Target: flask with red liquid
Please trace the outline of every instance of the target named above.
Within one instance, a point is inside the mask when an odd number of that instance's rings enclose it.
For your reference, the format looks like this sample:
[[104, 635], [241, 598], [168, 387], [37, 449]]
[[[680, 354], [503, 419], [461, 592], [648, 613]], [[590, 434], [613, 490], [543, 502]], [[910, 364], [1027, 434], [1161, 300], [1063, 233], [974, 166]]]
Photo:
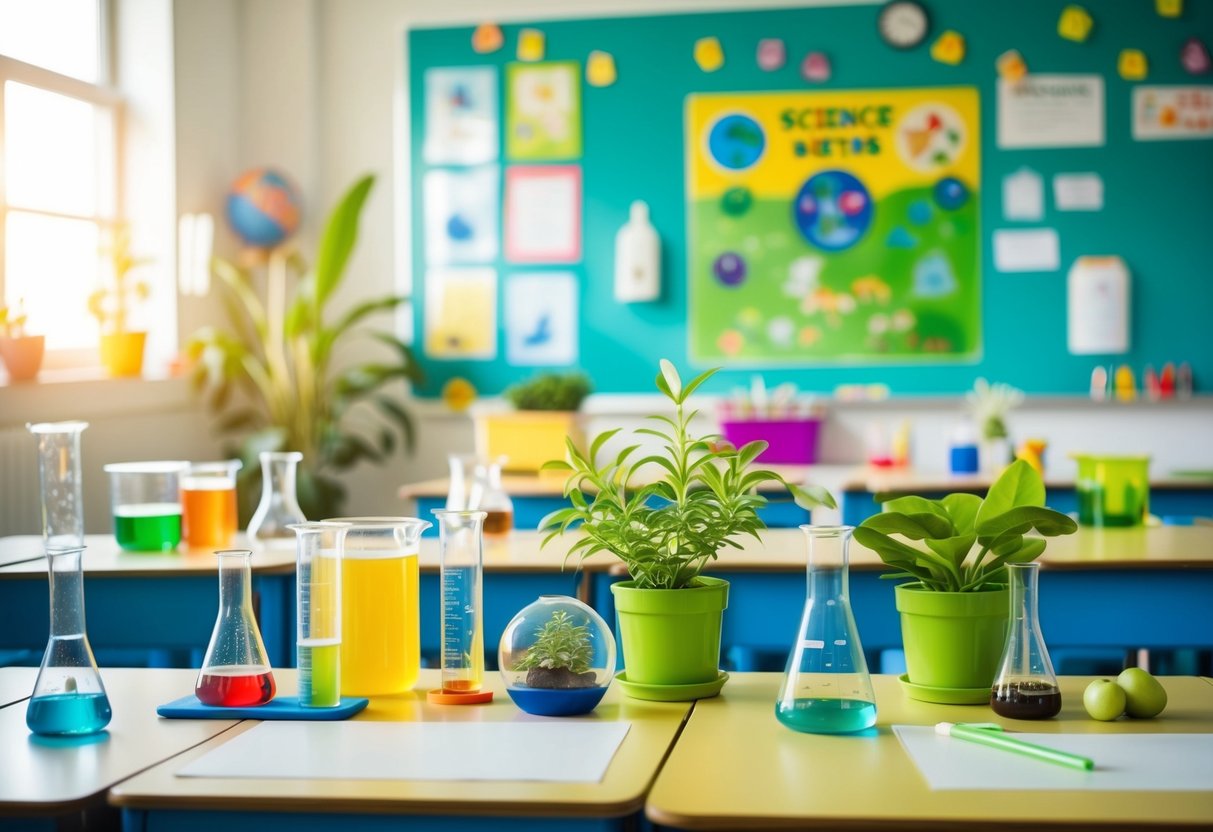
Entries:
[[261, 635], [253, 612], [251, 580], [251, 550], [226, 550], [217, 552], [219, 584], [219, 611], [211, 638], [196, 685], [195, 694], [203, 704], [226, 707], [245, 707], [265, 704], [275, 696], [276, 687]]

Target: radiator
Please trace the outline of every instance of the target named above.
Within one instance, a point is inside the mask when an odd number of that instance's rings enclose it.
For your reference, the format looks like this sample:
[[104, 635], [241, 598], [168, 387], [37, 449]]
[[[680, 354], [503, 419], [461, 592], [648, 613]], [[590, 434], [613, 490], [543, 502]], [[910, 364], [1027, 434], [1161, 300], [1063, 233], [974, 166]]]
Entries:
[[35, 440], [24, 427], [15, 427], [0, 428], [0, 536], [19, 534], [39, 534], [41, 530], [40, 489], [37, 470], [37, 457]]

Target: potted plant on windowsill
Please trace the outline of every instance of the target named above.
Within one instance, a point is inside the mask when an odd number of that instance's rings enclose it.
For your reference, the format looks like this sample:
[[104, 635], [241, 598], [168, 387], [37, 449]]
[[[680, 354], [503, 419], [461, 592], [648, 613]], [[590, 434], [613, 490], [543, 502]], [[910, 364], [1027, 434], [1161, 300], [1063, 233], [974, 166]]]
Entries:
[[[1045, 507], [1045, 489], [1039, 473], [1021, 459], [1006, 468], [982, 498], [971, 494], [950, 494], [937, 501], [909, 495], [884, 502], [884, 511], [861, 522], [853, 536], [897, 571], [881, 577], [912, 580], [895, 588], [907, 668], [906, 690], [912, 698], [941, 702], [987, 703], [1006, 635], [1009, 612], [1006, 564], [1033, 562], [1046, 549], [1046, 538], [1073, 533], [1078, 526], [1070, 517]], [[1033, 531], [1041, 537], [1026, 536]]]
[[[757, 440], [738, 448], [719, 442], [716, 436], [692, 436], [689, 426], [696, 413], [685, 408], [688, 397], [716, 370], [705, 371], [684, 386], [674, 365], [663, 359], [655, 385], [674, 405], [674, 416], [656, 415], [657, 427], [637, 429], [636, 433], [659, 439], [660, 451], [639, 455], [640, 444], [630, 444], [600, 467], [593, 461], [605, 443], [620, 432], [617, 428], [597, 436], [587, 453], [568, 440], [566, 459], [549, 461], [544, 468], [566, 472], [565, 494], [572, 506], [550, 513], [539, 525], [548, 532], [544, 544], [577, 524], [582, 536], [568, 550], [582, 559], [603, 551], [616, 555], [626, 566], [630, 578], [612, 585], [619, 625], [629, 693], [647, 698], [686, 699], [717, 693], [725, 678], [718, 669], [722, 615], [727, 605], [728, 581], [700, 574], [724, 546], [741, 547], [736, 538], [746, 534], [756, 537], [764, 525], [757, 512], [767, 501], [756, 489], [771, 482], [784, 486], [801, 507], [835, 506], [832, 496], [822, 488], [791, 485], [776, 473], [750, 466], [767, 444]], [[657, 478], [633, 489], [632, 484], [643, 467], [658, 471]]]
[[113, 285], [99, 287], [88, 298], [88, 309], [101, 326], [100, 355], [102, 364], [111, 377], [136, 377], [141, 375], [147, 332], [129, 329], [129, 317], [133, 304], [146, 300], [150, 294], [150, 285], [145, 281], [131, 279], [130, 272], [151, 262], [150, 258], [137, 258], [130, 254], [130, 229], [127, 223], [118, 223], [112, 228], [110, 243], [101, 251], [111, 259]]
[[27, 335], [25, 328], [27, 318], [19, 301], [17, 308], [13, 308], [0, 304], [0, 357], [7, 371], [10, 382], [33, 381], [39, 373], [44, 355], [45, 339], [43, 335]]
[[591, 382], [585, 374], [577, 372], [560, 373], [546, 372], [507, 388], [503, 395], [513, 408], [509, 411], [480, 411], [475, 414], [477, 455], [486, 458], [505, 458], [504, 468], [512, 472], [538, 472], [546, 461], [563, 453], [566, 438], [571, 438], [579, 448], [584, 448], [584, 434], [580, 424], [580, 406], [591, 390]]

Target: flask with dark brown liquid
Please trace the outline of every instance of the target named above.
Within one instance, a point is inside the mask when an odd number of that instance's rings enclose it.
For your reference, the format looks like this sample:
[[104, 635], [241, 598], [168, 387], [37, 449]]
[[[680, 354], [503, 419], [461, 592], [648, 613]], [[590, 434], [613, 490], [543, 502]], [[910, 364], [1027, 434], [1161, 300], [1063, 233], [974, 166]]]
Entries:
[[1001, 716], [1014, 719], [1043, 719], [1055, 716], [1061, 709], [1061, 696], [1055, 673], [1040, 630], [1037, 606], [1039, 563], [1008, 564], [1011, 590], [1011, 619], [998, 673], [991, 691], [991, 708]]

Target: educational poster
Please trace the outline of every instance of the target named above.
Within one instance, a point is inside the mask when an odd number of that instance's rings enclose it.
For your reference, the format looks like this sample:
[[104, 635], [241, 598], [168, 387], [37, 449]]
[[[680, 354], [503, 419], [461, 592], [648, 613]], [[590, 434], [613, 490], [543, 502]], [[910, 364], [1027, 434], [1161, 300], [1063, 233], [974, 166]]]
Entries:
[[1213, 86], [1176, 86], [1172, 87], [1138, 86], [1133, 89], [1132, 136], [1137, 140], [1199, 139], [1213, 137]]
[[522, 161], [575, 159], [581, 156], [581, 109], [579, 63], [574, 61], [531, 64], [511, 64], [507, 66], [506, 148], [509, 159]]
[[512, 275], [506, 279], [504, 307], [507, 363], [514, 366], [560, 366], [577, 364], [578, 358], [578, 294], [576, 276], [569, 272], [541, 272]]
[[999, 79], [997, 89], [997, 145], [1004, 148], [1098, 147], [1105, 144], [1105, 128], [1104, 79], [1098, 75], [1057, 75], [1029, 74], [1020, 80]]
[[494, 67], [469, 67], [465, 68], [433, 68], [425, 72], [425, 134], [422, 156], [427, 164], [475, 165], [495, 161], [499, 155], [498, 132], [499, 122], [497, 92], [497, 73]]
[[497, 314], [497, 272], [491, 268], [437, 268], [427, 270], [425, 280], [424, 344], [427, 356], [440, 359], [471, 358], [490, 360], [496, 358]]
[[498, 166], [493, 165], [464, 170], [431, 170], [424, 175], [425, 256], [427, 264], [434, 265], [489, 263], [496, 258], [499, 248], [499, 207]]
[[582, 184], [580, 167], [575, 165], [558, 166], [509, 166], [505, 178], [505, 252], [507, 260], [516, 263], [572, 263], [581, 260], [581, 220]]
[[824, 92], [691, 95], [686, 110], [689, 352], [696, 363], [813, 364], [974, 359], [980, 353], [979, 97], [973, 88]]

